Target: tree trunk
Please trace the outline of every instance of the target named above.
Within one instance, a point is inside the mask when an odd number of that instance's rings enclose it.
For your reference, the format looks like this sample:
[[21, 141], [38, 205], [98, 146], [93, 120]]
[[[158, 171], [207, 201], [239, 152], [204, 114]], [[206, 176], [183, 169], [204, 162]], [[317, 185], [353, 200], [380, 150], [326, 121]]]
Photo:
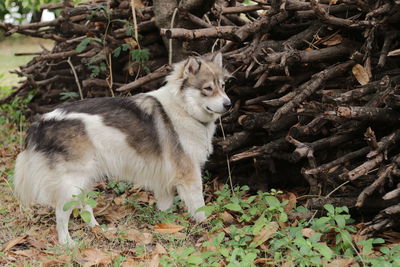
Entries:
[[[201, 18], [214, 4], [215, 0], [184, 0], [179, 3], [175, 0], [154, 0], [154, 10], [156, 26], [160, 29], [170, 29], [173, 15], [176, 8], [177, 10], [173, 24], [174, 28], [179, 28], [194, 29], [198, 27], [195, 23], [185, 17], [184, 14], [189, 13]], [[197, 54], [205, 54], [210, 46], [210, 40], [204, 40], [184, 41], [173, 39], [172, 42], [173, 63], [179, 61], [194, 53]], [[169, 51], [169, 39], [163, 36], [163, 40], [166, 47]]]

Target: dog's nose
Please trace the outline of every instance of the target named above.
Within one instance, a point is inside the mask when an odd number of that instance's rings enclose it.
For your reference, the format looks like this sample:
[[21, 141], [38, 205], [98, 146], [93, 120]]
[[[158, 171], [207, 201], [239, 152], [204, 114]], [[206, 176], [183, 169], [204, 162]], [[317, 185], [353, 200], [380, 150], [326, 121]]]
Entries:
[[226, 110], [229, 110], [231, 108], [232, 104], [230, 100], [226, 100], [228, 101], [224, 101], [223, 105]]

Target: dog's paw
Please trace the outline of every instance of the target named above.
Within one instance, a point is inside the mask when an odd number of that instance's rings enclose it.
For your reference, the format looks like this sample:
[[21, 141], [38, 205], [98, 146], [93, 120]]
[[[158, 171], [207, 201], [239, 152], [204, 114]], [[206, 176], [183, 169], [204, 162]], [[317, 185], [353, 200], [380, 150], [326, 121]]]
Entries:
[[59, 241], [60, 244], [63, 245], [67, 246], [68, 247], [73, 247], [77, 246], [77, 242], [75, 241], [70, 237], [64, 237], [66, 238], [61, 238]]
[[157, 202], [157, 208], [161, 211], [165, 211], [171, 208], [173, 203], [173, 198], [169, 199], [165, 199], [159, 200]]
[[93, 227], [100, 226], [98, 222], [93, 217], [89, 223], [88, 222], [89, 227]]
[[196, 212], [193, 216], [193, 218], [195, 221], [201, 223], [199, 222], [203, 222], [205, 221], [207, 217], [206, 217], [204, 212], [202, 211], [200, 212]]

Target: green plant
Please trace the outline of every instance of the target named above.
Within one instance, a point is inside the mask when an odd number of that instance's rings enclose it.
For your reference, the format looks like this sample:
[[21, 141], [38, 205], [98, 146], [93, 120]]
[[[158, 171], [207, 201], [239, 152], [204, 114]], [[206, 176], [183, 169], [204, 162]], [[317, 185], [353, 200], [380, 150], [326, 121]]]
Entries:
[[287, 215], [284, 211], [284, 207], [289, 202], [287, 201], [281, 203], [276, 196], [283, 192], [278, 191], [264, 192], [260, 192], [256, 195], [245, 197], [245, 196], [250, 187], [246, 186], [237, 187], [233, 189], [233, 194], [229, 189], [228, 185], [224, 185], [224, 189], [216, 192], [217, 197], [216, 201], [199, 209], [199, 211], [204, 211], [208, 217], [211, 213], [221, 213], [226, 210], [235, 212], [240, 214], [239, 222], [250, 222], [261, 216], [265, 216], [270, 219], [276, 218], [281, 222], [285, 222], [287, 219]]
[[142, 63], [148, 61], [149, 59], [150, 54], [149, 49], [145, 48], [146, 49], [136, 49], [130, 50], [130, 56], [133, 62], [138, 62]]
[[196, 250], [196, 249], [192, 247], [187, 247], [189, 248], [181, 248], [173, 250], [169, 253], [169, 257], [165, 256], [161, 258], [160, 263], [161, 266], [169, 266], [173, 265], [178, 266], [197, 266], [204, 262], [203, 258], [197, 254], [198, 255], [195, 254]]
[[24, 112], [27, 108], [27, 105], [31, 102], [35, 95], [37, 90], [34, 90], [29, 92], [27, 96], [23, 97], [14, 97], [10, 103], [7, 103], [0, 105], [0, 125], [3, 125], [7, 123], [12, 123], [18, 125], [24, 124], [26, 120], [26, 117]]
[[78, 98], [79, 96], [79, 94], [75, 92], [62, 92], [58, 95], [60, 95], [60, 100], [63, 101], [73, 100]]
[[123, 52], [128, 51], [128, 49], [129, 49], [131, 45], [128, 43], [124, 43], [126, 44], [123, 44], [115, 49], [112, 53], [114, 58], [119, 57], [119, 56], [122, 50]]
[[63, 211], [67, 211], [73, 207], [78, 207], [73, 210], [73, 214], [75, 217], [79, 215], [82, 219], [83, 221], [87, 223], [91, 221], [91, 215], [89, 211], [83, 209], [82, 207], [89, 206], [94, 209], [97, 205], [97, 201], [92, 198], [94, 198], [100, 193], [96, 192], [86, 192], [85, 193], [83, 189], [80, 189], [81, 193], [77, 195], [72, 195], [73, 199], [65, 204], [63, 207]]
[[[382, 247], [378, 257], [373, 252], [374, 246], [384, 243], [383, 239], [371, 239], [355, 242], [353, 235], [356, 229], [351, 225], [354, 221], [350, 218], [348, 207], [335, 207], [329, 204], [325, 205], [326, 215], [309, 221], [298, 221], [294, 224], [288, 224], [287, 205], [288, 201], [280, 201], [278, 197], [282, 192], [274, 190], [270, 192], [260, 192], [256, 195], [247, 195], [248, 187], [237, 187], [232, 190], [226, 185], [222, 190], [215, 192], [216, 196], [215, 200], [206, 206], [199, 209], [211, 217], [209, 223], [211, 238], [201, 244], [202, 250], [180, 247], [174, 248], [170, 253], [162, 258], [160, 262], [164, 267], [173, 264], [177, 266], [220, 266], [222, 261], [227, 266], [255, 266], [255, 259], [260, 258], [269, 259], [267, 265], [278, 266], [286, 264], [290, 266], [323, 266], [337, 259], [354, 259], [358, 262], [375, 266], [396, 266], [400, 259], [400, 246], [394, 248]], [[224, 213], [232, 214], [236, 221], [227, 226], [226, 221], [222, 218]], [[305, 207], [292, 207], [297, 212], [309, 212]], [[192, 255], [197, 261], [187, 262]]]
[[103, 56], [99, 56], [91, 59], [89, 61], [86, 65], [90, 69], [92, 78], [93, 77], [96, 77], [100, 75], [100, 73], [106, 72], [107, 71], [107, 67], [106, 58]]
[[101, 44], [103, 44], [102, 40], [99, 38], [86, 37], [79, 43], [75, 49], [79, 53], [84, 51], [91, 42], [97, 42]]
[[131, 188], [131, 185], [125, 182], [118, 181], [114, 181], [112, 180], [107, 182], [109, 183], [107, 184], [113, 191], [119, 195], [123, 194], [124, 193]]
[[[135, 220], [140, 222], [149, 224], [154, 225], [158, 224], [162, 222], [178, 222], [184, 225], [189, 226], [188, 222], [186, 221], [176, 213], [168, 211], [159, 211], [154, 205], [150, 205], [145, 203], [138, 202], [139, 195], [135, 194], [132, 198], [127, 199], [127, 203], [131, 205], [135, 210]], [[174, 206], [170, 209], [175, 211], [178, 201], [174, 201]]]
[[119, 256], [115, 258], [112, 265], [114, 267], [118, 267], [122, 265], [122, 264], [126, 259], [127, 258], [123, 256]]

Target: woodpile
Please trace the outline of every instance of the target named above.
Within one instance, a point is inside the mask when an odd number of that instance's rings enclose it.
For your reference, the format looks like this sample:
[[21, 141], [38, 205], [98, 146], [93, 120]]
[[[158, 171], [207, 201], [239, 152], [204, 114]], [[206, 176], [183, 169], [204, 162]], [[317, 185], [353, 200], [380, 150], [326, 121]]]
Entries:
[[158, 29], [152, 5], [150, 1], [111, 0], [107, 1], [93, 1], [73, 7], [69, 1], [43, 7], [61, 10], [61, 16], [52, 21], [20, 25], [0, 24], [7, 34], [17, 33], [55, 40], [55, 48], [51, 51], [44, 50], [16, 73], [27, 78], [11, 96], [0, 101], [4, 103], [16, 95], [25, 96], [29, 91], [37, 90], [30, 107], [34, 113], [46, 112], [67, 98], [78, 98], [109, 96], [125, 96], [158, 88], [169, 70], [168, 55], [176, 52], [168, 39], [173, 39], [183, 47], [190, 47], [190, 43], [208, 41], [207, 51], [222, 51], [227, 68], [233, 73], [234, 78], [229, 81], [227, 89], [234, 104], [230, 112], [223, 116], [215, 143], [216, 151], [206, 168], [219, 177], [233, 177], [233, 182], [243, 182], [258, 188], [308, 185], [307, 203], [310, 208], [317, 209], [328, 203], [348, 206], [358, 210], [361, 215], [374, 215], [363, 232], [368, 234], [399, 226], [400, 208], [400, 23], [400, 1], [388, 0], [308, 0], [253, 0], [258, 4], [251, 6], [244, 5], [239, 1], [217, 1], [204, 16], [178, 6], [171, 15], [172, 25], [175, 19], [189, 21], [192, 26], [188, 28], [177, 26]]

